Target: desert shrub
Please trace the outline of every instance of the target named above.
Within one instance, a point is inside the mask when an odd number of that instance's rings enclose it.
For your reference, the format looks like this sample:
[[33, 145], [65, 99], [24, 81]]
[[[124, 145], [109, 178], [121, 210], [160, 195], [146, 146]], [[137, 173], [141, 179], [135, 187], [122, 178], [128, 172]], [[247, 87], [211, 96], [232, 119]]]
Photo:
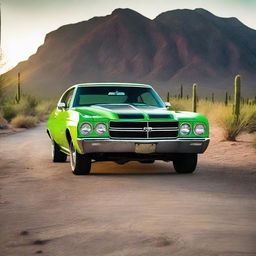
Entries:
[[34, 116], [17, 115], [17, 116], [12, 119], [11, 122], [12, 125], [17, 128], [30, 128], [35, 127], [38, 121], [38, 119]]
[[43, 100], [45, 101], [41, 101], [37, 106], [35, 110], [36, 110], [36, 115], [39, 119], [40, 120], [42, 121], [48, 118], [48, 116], [55, 107], [56, 109], [57, 101], [58, 100]]
[[21, 99], [20, 103], [15, 105], [16, 114], [19, 115], [28, 115], [35, 116], [36, 114], [36, 108], [39, 103], [39, 99], [37, 97], [30, 95], [26, 94], [28, 95], [23, 95], [23, 97]]
[[242, 111], [246, 113], [247, 113], [247, 114], [249, 121], [248, 125], [246, 129], [247, 132], [251, 133], [256, 132], [256, 107], [251, 105], [246, 105], [242, 107]]
[[[234, 141], [241, 132], [247, 132], [252, 133], [256, 131], [256, 111], [254, 105], [243, 105], [241, 108], [241, 114], [238, 120], [233, 116], [233, 105], [228, 103], [228, 106], [225, 106], [224, 102], [219, 102], [215, 101], [214, 103], [210, 101], [203, 100], [199, 100], [197, 109], [197, 112], [206, 116], [211, 124], [219, 124], [223, 128], [224, 132], [224, 139]], [[170, 101], [172, 105], [170, 110], [176, 110], [191, 111], [192, 107], [191, 99], [182, 98], [184, 99], [171, 98]]]
[[11, 121], [11, 119], [12, 119], [17, 115], [17, 111], [16, 111], [14, 103], [7, 102], [3, 107], [3, 116], [7, 121]]
[[1, 110], [0, 113], [0, 129], [4, 129], [8, 128], [8, 124], [7, 120], [3, 117], [2, 112]]
[[15, 117], [19, 115], [25, 115], [32, 116], [36, 116], [36, 108], [39, 103], [39, 101], [36, 97], [29, 95], [23, 95], [19, 104], [16, 104], [13, 98], [6, 98], [4, 103], [3, 104], [2, 108], [3, 112], [3, 117], [8, 121], [10, 121]]
[[220, 116], [219, 123], [222, 127], [224, 130], [224, 139], [231, 141], [235, 141], [237, 137], [240, 133], [244, 131], [248, 131], [248, 130], [255, 121], [255, 114], [254, 112], [246, 111], [246, 109], [242, 109], [241, 113], [238, 119], [233, 115], [231, 111], [224, 111]]

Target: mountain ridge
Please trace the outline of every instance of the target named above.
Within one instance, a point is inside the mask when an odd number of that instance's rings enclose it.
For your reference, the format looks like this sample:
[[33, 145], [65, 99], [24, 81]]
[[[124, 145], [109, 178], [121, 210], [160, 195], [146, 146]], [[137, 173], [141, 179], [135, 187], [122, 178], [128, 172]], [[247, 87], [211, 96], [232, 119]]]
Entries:
[[109, 15], [101, 17], [94, 17], [86, 21], [65, 25], [47, 34], [43, 43], [29, 59], [20, 63], [4, 75], [9, 86], [15, 86], [17, 73], [21, 71], [24, 90], [46, 96], [58, 94], [72, 84], [83, 82], [135, 82], [150, 83], [164, 94], [168, 91], [175, 91], [181, 83], [188, 91], [194, 81], [199, 84], [201, 93], [206, 94], [214, 90], [220, 94], [232, 88], [234, 74], [241, 74], [243, 81], [244, 94], [256, 93], [256, 77], [254, 70], [256, 70], [256, 31], [247, 27], [236, 18], [220, 18], [204, 9], [198, 8], [194, 10], [184, 9], [173, 10], [162, 13], [152, 20], [128, 8], [124, 9], [118, 8]]

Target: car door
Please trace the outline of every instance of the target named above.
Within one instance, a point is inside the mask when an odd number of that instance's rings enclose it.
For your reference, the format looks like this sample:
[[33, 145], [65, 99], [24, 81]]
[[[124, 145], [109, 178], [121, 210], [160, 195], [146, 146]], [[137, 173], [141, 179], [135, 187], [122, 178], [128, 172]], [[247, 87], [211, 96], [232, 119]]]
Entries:
[[65, 103], [65, 108], [57, 108], [54, 118], [55, 120], [55, 140], [58, 145], [62, 146], [66, 144], [66, 126], [69, 115], [68, 111], [69, 111], [71, 101], [73, 96], [74, 90], [74, 88], [72, 88], [65, 93], [59, 102], [60, 103]]

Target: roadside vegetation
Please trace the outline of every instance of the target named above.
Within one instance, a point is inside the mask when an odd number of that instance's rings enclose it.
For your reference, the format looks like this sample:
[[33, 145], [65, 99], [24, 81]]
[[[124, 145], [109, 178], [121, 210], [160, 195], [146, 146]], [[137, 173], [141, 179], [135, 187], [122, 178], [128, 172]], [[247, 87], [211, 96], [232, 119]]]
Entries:
[[[222, 127], [224, 132], [223, 135], [224, 139], [233, 141], [236, 140], [237, 136], [243, 132], [247, 132], [252, 133], [256, 132], [256, 102], [252, 101], [248, 103], [241, 104], [240, 114], [238, 119], [233, 113], [233, 103], [230, 99], [228, 103], [203, 99], [197, 99], [197, 112], [206, 116], [212, 124], [218, 124]], [[23, 94], [18, 104], [13, 96], [5, 97], [0, 97], [0, 129], [8, 128], [8, 123], [17, 128], [30, 128], [36, 126], [38, 123], [47, 119], [49, 114], [56, 105], [57, 99], [43, 100], [28, 94]], [[171, 107], [170, 109], [179, 111], [192, 111], [192, 98], [187, 98], [170, 97]]]
[[[241, 98], [240, 91], [240, 76], [236, 76], [234, 86], [234, 100], [226, 93], [225, 101], [221, 102], [216, 100], [213, 93], [210, 98], [199, 98], [197, 94], [197, 86], [195, 83], [192, 87], [192, 97], [183, 95], [183, 86], [180, 87], [180, 94], [174, 97], [168, 93], [167, 95], [167, 99], [171, 104], [170, 110], [183, 111], [192, 111], [200, 113], [206, 116], [211, 124], [219, 124], [223, 129], [223, 139], [231, 141], [235, 141], [237, 137], [243, 132], [256, 133], [256, 98], [245, 100]], [[20, 87], [20, 76], [18, 73], [18, 84], [16, 94], [7, 96], [2, 86], [4, 83], [2, 76], [0, 76], [0, 129], [5, 129], [9, 127], [9, 124], [14, 127], [19, 128], [30, 128], [36, 126], [38, 123], [47, 119], [49, 114], [56, 105], [57, 99], [43, 100], [37, 97], [27, 94], [22, 93]], [[256, 134], [255, 136], [254, 143], [256, 148]]]
[[[229, 102], [226, 106], [224, 102], [216, 102], [209, 101], [204, 99], [197, 102], [197, 112], [204, 115], [208, 118], [210, 123], [215, 124], [219, 124], [223, 128], [224, 132], [223, 136], [225, 140], [229, 140], [233, 141], [236, 140], [237, 136], [243, 132], [247, 132], [251, 133], [256, 132], [256, 104], [251, 103], [250, 105], [244, 104], [241, 105], [241, 112], [238, 119], [236, 117], [233, 113], [233, 103]], [[170, 99], [171, 105], [171, 109], [176, 110], [191, 111], [192, 107], [191, 99], [180, 99], [171, 97]]]
[[198, 97], [197, 92], [197, 85], [193, 83], [192, 92], [192, 97], [190, 100], [188, 96], [185, 99], [183, 96], [183, 87], [181, 84], [180, 90], [180, 94], [171, 99], [168, 91], [167, 96], [167, 101], [171, 101], [172, 105], [171, 109], [176, 110], [184, 110], [196, 112], [200, 113], [206, 116], [210, 123], [216, 123], [223, 128], [223, 136], [225, 140], [235, 141], [239, 135], [243, 132], [254, 133], [256, 132], [256, 96], [252, 99], [246, 99], [246, 100], [241, 97], [241, 80], [240, 75], [236, 75], [234, 82], [234, 89], [233, 100], [231, 100], [231, 96], [228, 96], [228, 92], [226, 92], [224, 102], [220, 102], [216, 101], [214, 97], [214, 93], [212, 93], [210, 101], [206, 98], [203, 100]]
[[46, 120], [49, 114], [56, 104], [56, 100], [43, 100], [36, 97], [28, 94], [23, 94], [18, 104], [12, 96], [2, 96], [0, 100], [1, 104], [0, 109], [0, 128], [3, 129], [8, 128], [8, 123], [12, 125], [13, 127], [18, 128], [30, 128], [35, 126], [41, 121]]
[[21, 114], [20, 114], [16, 116], [11, 120], [11, 125], [12, 125], [17, 128], [30, 128], [35, 127], [38, 122], [38, 118], [34, 116], [28, 116]]

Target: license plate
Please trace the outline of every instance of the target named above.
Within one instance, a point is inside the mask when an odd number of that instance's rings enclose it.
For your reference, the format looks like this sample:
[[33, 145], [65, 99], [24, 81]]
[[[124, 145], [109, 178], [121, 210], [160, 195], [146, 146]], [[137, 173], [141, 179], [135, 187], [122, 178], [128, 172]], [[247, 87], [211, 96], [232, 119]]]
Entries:
[[138, 153], [148, 154], [149, 153], [154, 153], [156, 149], [156, 144], [137, 144], [136, 142], [135, 147], [135, 152]]

